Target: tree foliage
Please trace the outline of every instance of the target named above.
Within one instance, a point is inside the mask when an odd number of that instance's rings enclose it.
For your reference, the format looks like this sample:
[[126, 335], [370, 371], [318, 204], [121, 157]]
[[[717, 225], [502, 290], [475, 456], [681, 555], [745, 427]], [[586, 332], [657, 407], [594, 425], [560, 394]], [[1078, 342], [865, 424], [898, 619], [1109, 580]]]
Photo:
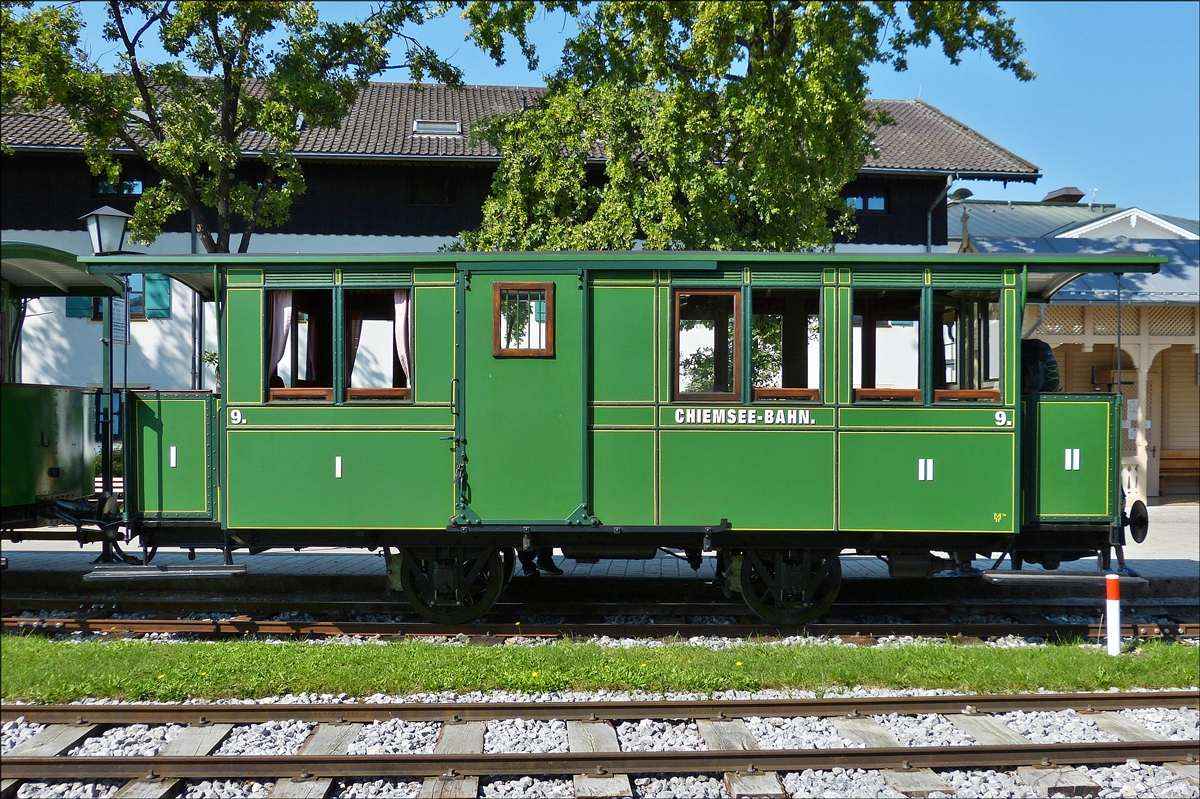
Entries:
[[[910, 50], [938, 45], [953, 64], [967, 52], [980, 51], [1022, 81], [1034, 76], [1021, 57], [1024, 47], [997, 3], [982, 0], [893, 2], [800, 2], [796, 0], [757, 0], [753, 2], [649, 2], [626, 0], [592, 3], [564, 0], [543, 5], [575, 15], [580, 32], [566, 43], [562, 67], [548, 78], [548, 91], [535, 107], [514, 115], [493, 118], [480, 132], [503, 156], [479, 230], [463, 232], [463, 247], [477, 250], [628, 249], [639, 239], [650, 249], [753, 250], [804, 250], [830, 245], [833, 230], [853, 231], [853, 214], [838, 194], [873, 152], [873, 132], [889, 120], [866, 107], [868, 67], [883, 63], [905, 70]], [[476, 20], [475, 37], [480, 44], [502, 47], [498, 24], [520, 35], [537, 8], [532, 2], [470, 3], [466, 14]]]
[[[170, 216], [184, 210], [192, 215], [200, 241], [208, 252], [228, 252], [235, 222], [242, 228], [239, 250], [245, 253], [255, 230], [285, 222], [293, 199], [305, 191], [304, 173], [294, 154], [302, 127], [338, 127], [367, 80], [387, 69], [405, 66], [418, 84], [427, 77], [453, 85], [461, 84], [461, 72], [403, 31], [449, 9], [448, 3], [396, 0], [383, 5], [362, 22], [322, 23], [313, 2], [173, 2], [169, 0], [109, 0], [102, 39], [115, 45], [120, 63], [108, 74], [81, 46], [81, 19], [75, 4], [33, 7], [31, 2], [3, 3], [3, 76], [0, 99], [4, 112], [38, 113], [57, 105], [81, 135], [90, 169], [115, 183], [120, 179], [120, 156], [130, 154], [148, 164], [162, 180], [146, 187], [129, 226], [133, 241], [153, 242]], [[155, 38], [169, 58], [154, 64], [145, 56], [149, 39]], [[388, 45], [396, 41], [405, 55], [404, 64], [388, 65]]]

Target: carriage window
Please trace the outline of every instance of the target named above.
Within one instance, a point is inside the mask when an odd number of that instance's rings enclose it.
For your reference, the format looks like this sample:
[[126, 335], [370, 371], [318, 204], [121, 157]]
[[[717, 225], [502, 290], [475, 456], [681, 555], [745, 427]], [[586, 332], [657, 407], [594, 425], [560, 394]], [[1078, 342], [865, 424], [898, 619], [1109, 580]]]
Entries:
[[331, 290], [275, 290], [267, 292], [267, 312], [269, 321], [267, 341], [268, 356], [266, 368], [269, 400], [333, 400], [333, 294]]
[[854, 394], [856, 400], [919, 402], [922, 398], [920, 378], [920, 326], [921, 292], [916, 290], [857, 290], [853, 297], [853, 331], [852, 335]]
[[411, 377], [410, 320], [411, 314], [409, 289], [381, 290], [348, 290], [344, 291], [345, 341], [344, 357], [347, 400], [383, 400], [410, 397]]
[[936, 329], [933, 345], [934, 400], [939, 401], [948, 400], [999, 401], [1001, 321], [999, 291], [950, 290], [934, 292], [933, 298]]
[[675, 340], [675, 395], [689, 399], [737, 400], [740, 394], [741, 310], [741, 291], [697, 290], [679, 291], [675, 296], [676, 335]]
[[819, 291], [813, 290], [761, 289], [752, 292], [752, 328], [751, 357], [754, 399], [819, 399], [820, 360], [821, 356]]
[[554, 284], [550, 282], [493, 283], [493, 357], [554, 357]]

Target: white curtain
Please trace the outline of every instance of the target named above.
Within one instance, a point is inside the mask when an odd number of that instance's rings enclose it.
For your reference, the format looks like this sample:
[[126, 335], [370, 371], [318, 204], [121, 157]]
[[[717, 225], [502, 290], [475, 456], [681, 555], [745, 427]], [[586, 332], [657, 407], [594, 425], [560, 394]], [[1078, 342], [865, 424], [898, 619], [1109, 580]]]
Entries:
[[285, 353], [290, 331], [292, 318], [292, 291], [288, 290], [270, 292], [271, 302], [271, 316], [269, 361], [272, 376], [278, 375], [278, 366], [280, 361]]
[[410, 290], [394, 290], [394, 304], [395, 308], [394, 327], [396, 350], [401, 367], [405, 376], [405, 386], [412, 387], [408, 333], [410, 324]]

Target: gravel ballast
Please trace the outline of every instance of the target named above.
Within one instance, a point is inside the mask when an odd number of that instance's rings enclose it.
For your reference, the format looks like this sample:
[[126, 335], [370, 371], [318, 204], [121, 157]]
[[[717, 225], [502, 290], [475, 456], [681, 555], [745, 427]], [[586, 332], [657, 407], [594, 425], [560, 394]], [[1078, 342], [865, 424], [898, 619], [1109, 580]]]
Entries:
[[1017, 711], [996, 715], [998, 719], [1017, 732], [1025, 736], [1035, 743], [1043, 744], [1116, 742], [1117, 737], [1098, 728], [1092, 720], [1081, 716], [1074, 709], [1056, 712], [1040, 711], [1027, 712]]
[[162, 749], [185, 728], [181, 725], [168, 725], [150, 726], [143, 724], [134, 724], [124, 727], [116, 727], [106, 730], [101, 735], [87, 738], [79, 745], [68, 751], [68, 756], [97, 757], [134, 756], [153, 757]]
[[840, 735], [830, 721], [821, 717], [770, 717], [766, 718], [748, 717], [743, 721], [762, 749], [825, 749], [862, 747], [862, 745]]
[[702, 751], [707, 749], [695, 723], [688, 721], [682, 721], [642, 719], [636, 722], [622, 722], [615, 727], [621, 751], [652, 752], [681, 751]]
[[886, 715], [877, 715], [872, 718], [895, 737], [902, 746], [920, 747], [937, 746], [969, 746], [977, 743], [974, 739], [960, 730], [944, 717], [938, 714], [901, 715], [893, 713]]
[[700, 775], [678, 776], [652, 775], [654, 776], [637, 776], [632, 779], [634, 795], [638, 799], [729, 799], [729, 795], [719, 777], [715, 775]]
[[46, 725], [26, 722], [22, 716], [14, 720], [3, 724], [0, 734], [0, 754], [7, 754], [13, 749], [31, 739], [44, 729]]
[[288, 756], [295, 755], [308, 737], [315, 725], [311, 723], [289, 719], [287, 720], [275, 720], [251, 725], [235, 727], [214, 754], [218, 756], [232, 756], [247, 755]]
[[1200, 740], [1200, 713], [1190, 709], [1139, 708], [1122, 710], [1121, 714], [1155, 732], [1172, 740]]
[[365, 724], [349, 747], [348, 753], [352, 755], [411, 754], [425, 754], [432, 753], [440, 732], [441, 724], [436, 722], [407, 721], [402, 719], [391, 719]]
[[565, 721], [559, 719], [547, 720], [516, 719], [488, 720], [484, 740], [484, 752], [489, 754], [512, 753], [564, 753], [569, 751], [567, 728]]
[[406, 779], [401, 778], [393, 780], [358, 780], [340, 783], [333, 796], [339, 799], [415, 799], [419, 796], [422, 784], [421, 780], [417, 778]]
[[569, 797], [574, 797], [573, 781], [558, 779], [541, 779], [527, 776], [515, 779], [496, 779], [485, 782], [481, 781], [479, 792], [480, 797], [510, 797], [514, 799], [543, 799]]

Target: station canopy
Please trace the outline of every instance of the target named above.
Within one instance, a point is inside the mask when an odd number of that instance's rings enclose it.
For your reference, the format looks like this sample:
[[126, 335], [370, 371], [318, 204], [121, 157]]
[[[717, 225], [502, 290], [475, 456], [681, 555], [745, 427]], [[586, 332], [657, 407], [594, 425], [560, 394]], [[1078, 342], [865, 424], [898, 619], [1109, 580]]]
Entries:
[[123, 293], [122, 282], [110, 275], [89, 273], [72, 253], [42, 245], [16, 241], [0, 241], [0, 279], [12, 285], [17, 296], [28, 298], [44, 296], [96, 296], [119, 295]]

